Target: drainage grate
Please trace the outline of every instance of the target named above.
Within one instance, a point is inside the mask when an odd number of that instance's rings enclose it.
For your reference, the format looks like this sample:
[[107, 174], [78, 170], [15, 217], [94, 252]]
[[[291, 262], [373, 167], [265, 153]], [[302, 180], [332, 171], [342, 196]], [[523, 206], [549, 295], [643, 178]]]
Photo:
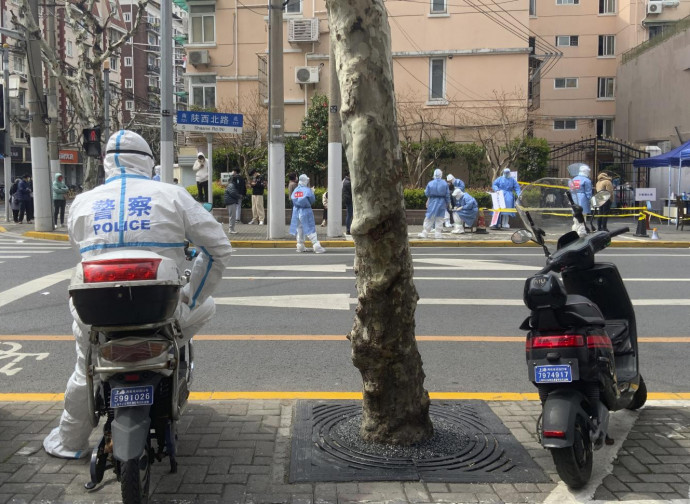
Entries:
[[361, 422], [361, 402], [298, 401], [296, 409], [296, 418], [293, 425], [290, 482], [341, 481], [424, 481], [506, 483], [529, 482], [538, 483], [551, 481], [543, 472], [484, 401], [472, 401], [431, 403], [430, 414], [436, 433], [434, 438], [417, 449], [409, 452], [392, 447], [352, 442], [346, 431], [351, 427], [356, 430]]

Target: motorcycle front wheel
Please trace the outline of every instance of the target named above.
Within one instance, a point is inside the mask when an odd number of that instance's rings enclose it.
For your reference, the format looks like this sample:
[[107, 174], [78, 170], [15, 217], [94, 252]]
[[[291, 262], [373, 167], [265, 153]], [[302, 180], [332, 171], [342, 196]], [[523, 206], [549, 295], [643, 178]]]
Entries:
[[139, 458], [130, 459], [122, 464], [121, 469], [121, 489], [123, 504], [147, 504], [149, 500], [149, 493], [151, 469], [151, 464], [150, 451], [147, 447]]
[[551, 448], [550, 450], [558, 473], [560, 477], [570, 488], [575, 489], [581, 488], [589, 481], [592, 472], [593, 456], [592, 444], [589, 435], [587, 425], [583, 419], [578, 418], [575, 425], [573, 445], [565, 448]]

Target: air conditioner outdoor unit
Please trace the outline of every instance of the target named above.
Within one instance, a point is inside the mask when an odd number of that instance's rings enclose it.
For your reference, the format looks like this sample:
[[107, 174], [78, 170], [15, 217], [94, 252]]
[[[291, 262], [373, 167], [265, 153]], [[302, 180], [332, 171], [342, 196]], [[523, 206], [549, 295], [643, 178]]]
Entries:
[[662, 12], [663, 8], [663, 2], [659, 0], [650, 0], [647, 5], [647, 13], [650, 14], [658, 14]]
[[288, 24], [288, 42], [315, 42], [319, 40], [319, 20], [316, 18], [306, 18], [304, 19], [289, 19]]
[[210, 63], [209, 50], [197, 50], [195, 51], [189, 51], [188, 56], [188, 61], [191, 65], [195, 66], [200, 65], [206, 65]]
[[319, 83], [319, 72], [317, 67], [305, 66], [307, 67], [295, 67], [295, 79], [296, 83], [303, 84]]

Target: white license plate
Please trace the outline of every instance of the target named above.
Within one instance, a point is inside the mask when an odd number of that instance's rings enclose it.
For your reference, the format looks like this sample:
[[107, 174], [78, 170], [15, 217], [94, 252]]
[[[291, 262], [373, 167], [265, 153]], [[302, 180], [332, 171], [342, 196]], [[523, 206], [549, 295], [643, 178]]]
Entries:
[[125, 387], [117, 387], [111, 389], [110, 404], [110, 408], [130, 407], [135, 406], [152, 405], [154, 393], [152, 384], [147, 386]]
[[535, 367], [535, 383], [563, 383], [572, 382], [572, 372], [571, 367], [568, 363], [563, 365], [544, 365]]

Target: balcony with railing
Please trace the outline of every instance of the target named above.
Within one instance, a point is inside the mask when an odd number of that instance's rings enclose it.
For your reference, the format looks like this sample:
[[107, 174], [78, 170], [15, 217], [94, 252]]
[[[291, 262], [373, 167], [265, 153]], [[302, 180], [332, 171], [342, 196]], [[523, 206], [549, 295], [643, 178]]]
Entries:
[[147, 67], [147, 69], [148, 73], [159, 74], [160, 74], [160, 67], [161, 66], [148, 64]]
[[145, 23], [146, 29], [147, 30], [155, 33], [159, 33], [160, 29], [160, 24], [157, 20], [153, 21], [150, 20]]
[[687, 16], [674, 23], [664, 27], [664, 29], [662, 33], [642, 43], [622, 54], [622, 63], [625, 64], [639, 56], [650, 49], [659, 45], [670, 38], [690, 28], [690, 16]]

